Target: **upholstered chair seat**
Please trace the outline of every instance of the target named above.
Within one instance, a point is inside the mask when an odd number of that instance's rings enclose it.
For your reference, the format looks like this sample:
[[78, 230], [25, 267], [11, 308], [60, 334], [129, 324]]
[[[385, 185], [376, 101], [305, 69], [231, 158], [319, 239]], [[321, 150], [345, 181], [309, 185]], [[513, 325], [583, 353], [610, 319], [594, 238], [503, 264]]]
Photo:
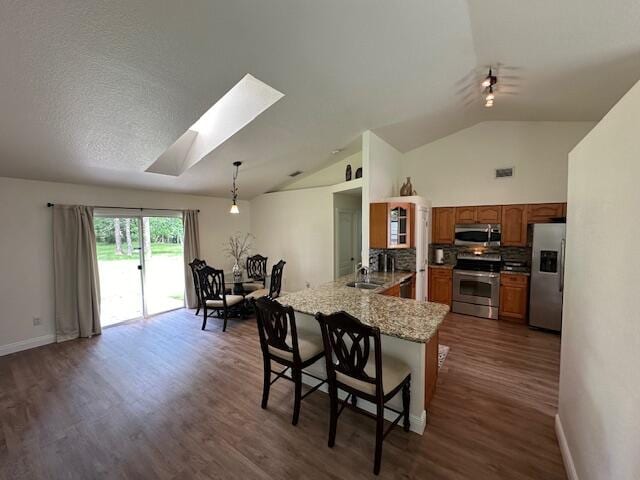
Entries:
[[[384, 394], [387, 394], [397, 388], [400, 384], [404, 382], [411, 372], [409, 367], [404, 362], [384, 354], [382, 356], [382, 381]], [[336, 372], [336, 379], [340, 382], [366, 394], [375, 395], [376, 388], [375, 384], [364, 382], [355, 378], [351, 377], [340, 372]], [[375, 356], [371, 354], [367, 363], [364, 368], [364, 372], [371, 377], [375, 377]]]
[[[236, 305], [240, 303], [244, 300], [244, 297], [240, 295], [226, 295], [226, 301], [227, 307], [232, 307], [230, 306]], [[222, 300], [206, 300], [206, 305], [210, 307], [223, 308], [224, 304]]]
[[266, 289], [262, 288], [253, 291], [247, 295], [246, 296], [245, 298], [250, 299], [255, 299], [267, 296], [270, 292]]
[[[298, 347], [301, 361], [304, 362], [321, 353], [324, 351], [323, 341], [321, 335], [308, 334], [304, 332], [298, 332]], [[293, 353], [279, 349], [270, 345], [268, 348], [270, 354], [279, 358], [292, 362], [293, 360]], [[292, 344], [291, 336], [289, 334], [286, 338], [287, 346]]]

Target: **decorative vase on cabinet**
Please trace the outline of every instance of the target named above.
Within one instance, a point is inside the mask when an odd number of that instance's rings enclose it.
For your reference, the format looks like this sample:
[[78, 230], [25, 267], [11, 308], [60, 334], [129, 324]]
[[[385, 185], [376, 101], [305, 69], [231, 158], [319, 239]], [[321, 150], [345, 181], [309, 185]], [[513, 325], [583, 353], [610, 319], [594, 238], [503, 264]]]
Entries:
[[407, 177], [407, 179], [405, 183], [401, 186], [400, 193], [401, 196], [410, 196], [414, 194], [413, 188], [410, 177]]

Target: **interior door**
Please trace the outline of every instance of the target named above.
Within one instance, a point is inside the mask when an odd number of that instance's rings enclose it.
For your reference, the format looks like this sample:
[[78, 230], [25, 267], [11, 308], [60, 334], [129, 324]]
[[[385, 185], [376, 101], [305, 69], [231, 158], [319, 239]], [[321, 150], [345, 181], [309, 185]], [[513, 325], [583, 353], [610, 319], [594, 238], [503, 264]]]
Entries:
[[358, 211], [346, 209], [336, 208], [336, 277], [353, 273], [357, 259], [360, 256], [357, 250], [358, 236], [357, 226], [358, 218]]
[[94, 228], [96, 235], [96, 246], [100, 283], [101, 323], [103, 327], [144, 316], [143, 289], [142, 285], [141, 230], [140, 218], [134, 217], [103, 217], [95, 216], [94, 221]]

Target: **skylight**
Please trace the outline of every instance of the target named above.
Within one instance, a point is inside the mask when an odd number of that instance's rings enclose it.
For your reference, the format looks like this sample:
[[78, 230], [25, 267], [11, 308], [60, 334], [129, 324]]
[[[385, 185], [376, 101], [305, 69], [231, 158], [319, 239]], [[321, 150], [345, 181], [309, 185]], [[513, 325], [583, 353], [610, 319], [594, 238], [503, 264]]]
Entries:
[[168, 175], [179, 176], [198, 162], [247, 125], [285, 95], [249, 74], [247, 74], [198, 119], [188, 130], [157, 159], [146, 171]]

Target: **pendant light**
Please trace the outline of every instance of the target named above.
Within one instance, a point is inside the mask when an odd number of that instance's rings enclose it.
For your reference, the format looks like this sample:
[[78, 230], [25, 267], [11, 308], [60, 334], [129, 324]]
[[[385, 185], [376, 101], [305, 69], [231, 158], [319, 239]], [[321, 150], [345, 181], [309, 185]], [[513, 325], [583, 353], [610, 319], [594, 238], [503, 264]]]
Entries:
[[490, 66], [488, 74], [484, 79], [481, 84], [482, 89], [484, 94], [486, 94], [485, 101], [485, 107], [489, 108], [493, 107], [495, 97], [494, 92], [494, 87], [498, 82], [497, 76], [493, 72]]
[[233, 175], [233, 186], [231, 191], [232, 195], [232, 204], [230, 210], [230, 214], [240, 214], [239, 208], [237, 204], [238, 189], [236, 185], [236, 181], [238, 174], [239, 167], [243, 162], [237, 161], [232, 164], [235, 166], [235, 171]]

